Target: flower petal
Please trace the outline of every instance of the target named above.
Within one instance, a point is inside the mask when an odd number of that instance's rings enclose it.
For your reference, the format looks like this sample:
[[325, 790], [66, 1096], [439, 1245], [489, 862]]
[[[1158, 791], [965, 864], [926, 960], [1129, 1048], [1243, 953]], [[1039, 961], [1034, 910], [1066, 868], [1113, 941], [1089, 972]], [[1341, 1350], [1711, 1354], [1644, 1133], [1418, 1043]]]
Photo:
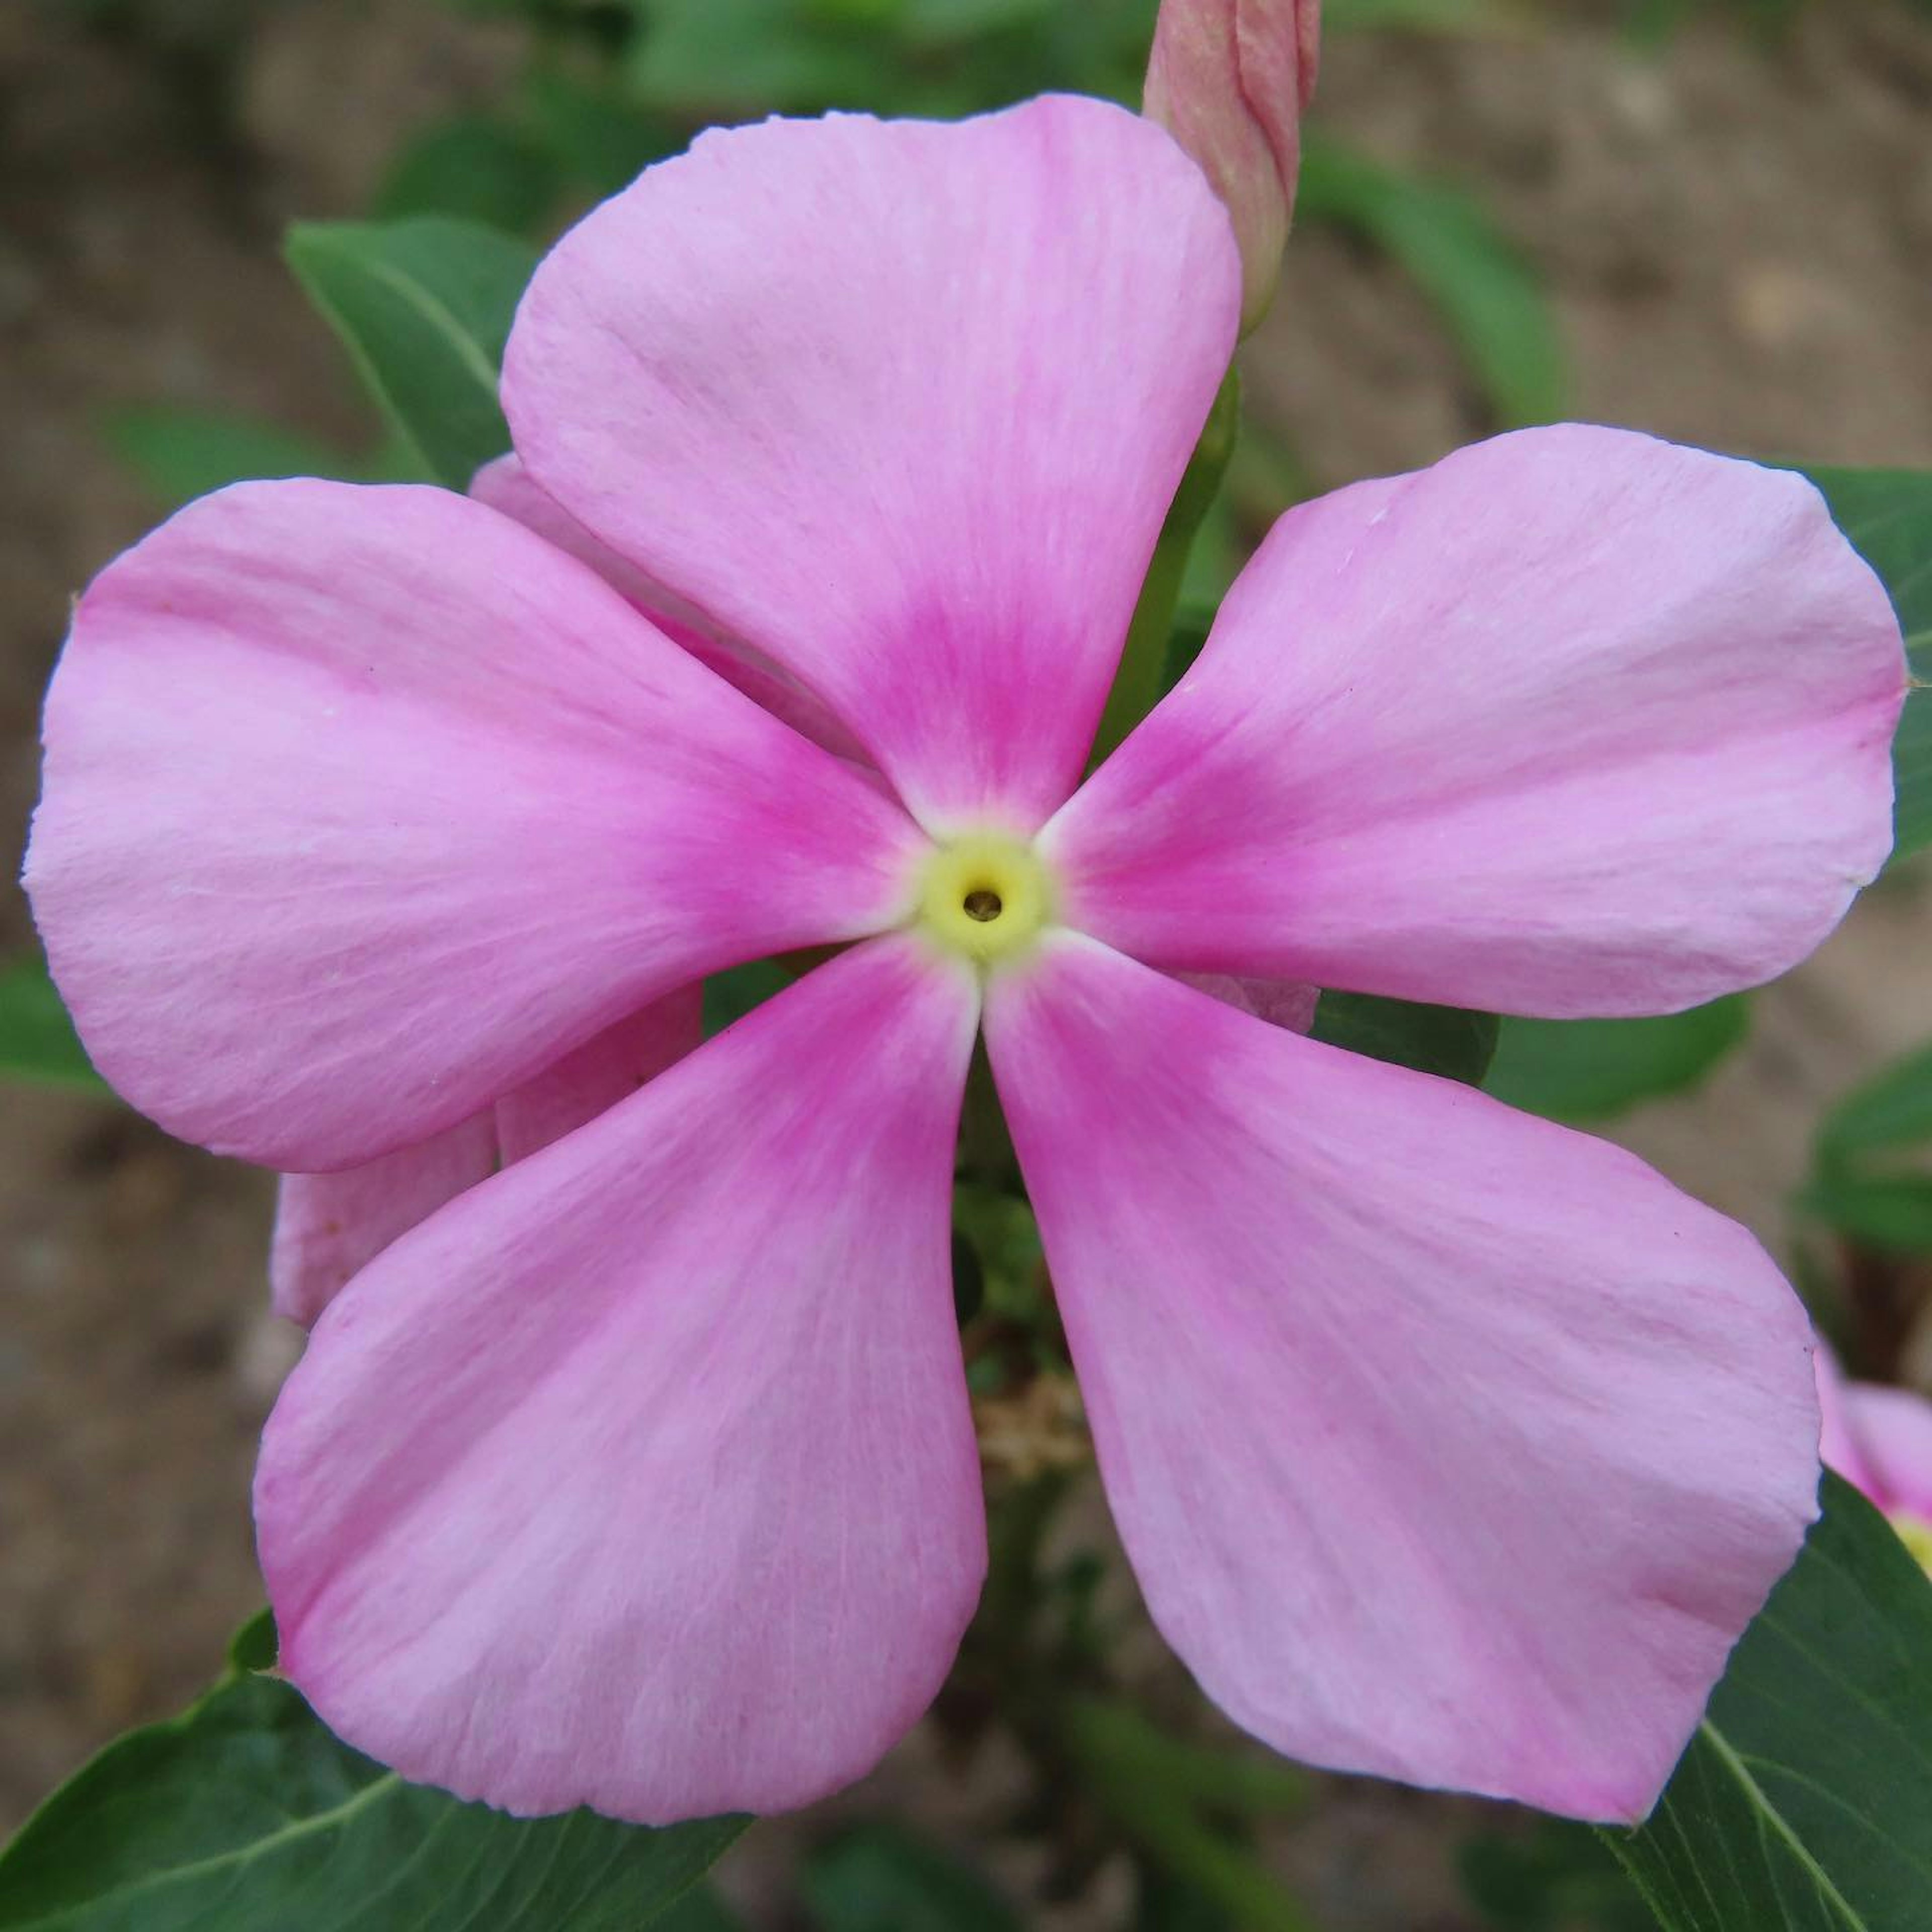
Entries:
[[488, 1107], [423, 1142], [396, 1150], [372, 1162], [329, 1174], [286, 1173], [280, 1178], [268, 1262], [272, 1304], [277, 1313], [304, 1327], [310, 1325], [352, 1277], [396, 1239], [463, 1192], [489, 1177], [497, 1166], [497, 1144], [494, 1112]]
[[1670, 1772], [1735, 1640], [1796, 1552], [1814, 1509], [1817, 1422], [1803, 1310], [1752, 1238], [1615, 1148], [1503, 1107], [1472, 1089], [1335, 1051], [1240, 1014], [1087, 940], [1065, 934], [988, 989], [986, 1025], [995, 1075], [1034, 1204], [1114, 1513], [1155, 1622], [1221, 1707], [1276, 1748], [1323, 1765], [1497, 1795], [1595, 1820], [1640, 1817]]
[[630, 1016], [499, 1100], [495, 1111], [498, 1143], [505, 1165], [524, 1159], [599, 1116], [694, 1050], [703, 1039], [702, 984], [693, 984]]
[[1853, 1383], [1844, 1386], [1842, 1396], [1846, 1424], [1871, 1474], [1874, 1486], [1866, 1492], [1883, 1508], [1905, 1510], [1932, 1525], [1932, 1402], [1916, 1391], [1873, 1384]]
[[1240, 270], [1227, 217], [1198, 171], [1162, 130], [1105, 103], [1060, 96], [955, 125], [841, 116], [711, 133], [591, 214], [545, 260], [522, 302], [506, 356], [503, 395], [519, 452], [539, 485], [613, 549], [798, 676], [849, 725], [928, 830], [989, 819], [1030, 832], [1077, 782], [1158, 530], [1234, 345]]
[[590, 571], [494, 511], [438, 490], [296, 482], [238, 486], [195, 502], [103, 573], [82, 602], [47, 700], [47, 769], [26, 874], [53, 970], [97, 1066], [130, 1100], [182, 1137], [286, 1170], [353, 1166], [450, 1126], [656, 997], [736, 960], [856, 936], [896, 920], [917, 830], [850, 770], [778, 724], [668, 644]]
[[952, 1138], [977, 1012], [970, 974], [896, 937], [840, 955], [586, 1127], [488, 1181], [386, 1251], [327, 1310], [267, 1426], [255, 1496], [261, 1558], [282, 1637], [281, 1666], [333, 1730], [408, 1776], [528, 1814], [583, 1804], [640, 1822], [798, 1806], [861, 1774], [917, 1717], [940, 1683], [976, 1598], [986, 1556], [977, 1466], [951, 1298], [948, 1228]]
[[675, 642], [769, 712], [837, 756], [862, 763], [863, 749], [821, 701], [783, 669], [750, 647], [718, 634], [703, 615], [608, 549], [536, 484], [520, 458], [513, 453], [494, 459], [477, 472], [470, 487], [472, 496], [513, 518], [593, 568]]
[[690, 986], [611, 1028], [488, 1108], [425, 1142], [338, 1172], [281, 1176], [270, 1259], [271, 1300], [278, 1313], [308, 1327], [352, 1276], [404, 1233], [503, 1165], [522, 1159], [604, 1112], [696, 1046], [702, 1036], [701, 986]]
[[1820, 1417], [1820, 1456], [1821, 1462], [1882, 1508], [1886, 1500], [1882, 1488], [1876, 1480], [1852, 1429], [1846, 1398], [1847, 1384], [1827, 1344], [1814, 1336], [1814, 1372]]
[[1833, 526], [1816, 490], [1797, 476], [1618, 431], [1570, 425], [1499, 436], [1410, 476], [1360, 484], [1287, 513], [1229, 594], [1199, 664], [1048, 829], [1042, 845], [1062, 866], [1069, 922], [1149, 963], [1172, 969], [1274, 975], [1365, 992], [1551, 1017], [1665, 1012], [1766, 980], [1801, 959], [1828, 934], [1890, 848], [1891, 740], [1906, 685], [1899, 628], [1882, 586]]

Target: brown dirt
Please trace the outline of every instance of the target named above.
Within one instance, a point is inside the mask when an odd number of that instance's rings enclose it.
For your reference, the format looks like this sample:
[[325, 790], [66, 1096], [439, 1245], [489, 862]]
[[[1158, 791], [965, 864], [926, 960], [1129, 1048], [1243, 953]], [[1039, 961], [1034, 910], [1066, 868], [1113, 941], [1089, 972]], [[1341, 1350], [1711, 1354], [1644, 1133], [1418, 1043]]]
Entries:
[[[1932, 175], [1924, 166], [1932, 28], [1900, 5], [1832, 2], [1775, 52], [1706, 22], [1658, 62], [1636, 57], [1593, 6], [1562, 8], [1560, 24], [1478, 44], [1374, 38], [1335, 43], [1323, 82], [1326, 124], [1387, 158], [1448, 172], [1477, 187], [1547, 273], [1574, 352], [1577, 413], [1738, 450], [1931, 466]], [[403, 0], [289, 0], [244, 56], [236, 132], [214, 148], [149, 59], [81, 32], [68, 13], [14, 4], [0, 13], [0, 334], [8, 430], [0, 453], [0, 818], [20, 827], [34, 790], [34, 712], [73, 590], [151, 520], [151, 508], [103, 452], [94, 425], [104, 406], [152, 398], [248, 407], [346, 437], [364, 424], [332, 346], [278, 268], [274, 242], [287, 214], [352, 212], [392, 130], [414, 114], [488, 81], [507, 48]], [[178, 1146], [106, 1101], [11, 1090], [0, 1097], [0, 1825], [117, 1727], [178, 1703], [206, 1678], [226, 1631], [256, 1600], [245, 1511], [253, 1436], [289, 1352], [262, 1312], [266, 1180]], [[1782, 1242], [1784, 1200], [1820, 1104], [1895, 1051], [1932, 1036], [1932, 897], [1922, 872], [1873, 896], [1819, 958], [1761, 1001], [1754, 1038], [1703, 1096], [1647, 1112], [1624, 1135], [1681, 1181]], [[1323, 483], [1425, 462], [1484, 426], [1456, 361], [1399, 274], [1347, 242], [1312, 228], [1296, 238], [1287, 287], [1252, 359], [1251, 392]], [[1451, 1927], [1438, 1814], [1426, 1802], [1360, 1788], [1282, 1849], [1336, 1930]], [[916, 1742], [873, 1786], [940, 1804]], [[958, 1828], [1004, 1783], [996, 1768], [944, 1804]], [[0, 907], [0, 945], [25, 941], [24, 909], [10, 892]]]

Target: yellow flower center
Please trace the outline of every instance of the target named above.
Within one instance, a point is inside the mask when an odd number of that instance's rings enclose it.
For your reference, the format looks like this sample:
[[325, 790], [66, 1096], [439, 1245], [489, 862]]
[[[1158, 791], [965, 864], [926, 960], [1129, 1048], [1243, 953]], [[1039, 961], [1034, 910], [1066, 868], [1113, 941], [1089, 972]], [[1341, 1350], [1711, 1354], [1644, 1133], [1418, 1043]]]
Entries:
[[1888, 1512], [1888, 1520], [1909, 1552], [1928, 1574], [1932, 1574], [1932, 1522], [1914, 1512], [1901, 1509]]
[[984, 966], [1011, 958], [1030, 945], [1053, 916], [1053, 892], [1047, 869], [1028, 844], [1003, 833], [966, 835], [935, 848], [928, 858], [920, 883], [918, 922], [935, 942]]

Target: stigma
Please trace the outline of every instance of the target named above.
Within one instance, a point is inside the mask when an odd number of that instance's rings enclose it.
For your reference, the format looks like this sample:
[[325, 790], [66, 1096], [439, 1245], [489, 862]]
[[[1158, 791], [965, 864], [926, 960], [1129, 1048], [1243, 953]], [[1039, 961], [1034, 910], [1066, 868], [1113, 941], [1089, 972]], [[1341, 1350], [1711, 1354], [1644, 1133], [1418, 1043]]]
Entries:
[[932, 940], [949, 952], [965, 956], [984, 968], [1010, 960], [1028, 950], [1052, 919], [1054, 896], [1048, 869], [1028, 844], [1004, 833], [967, 834], [934, 848], [925, 862], [920, 883], [916, 923]]

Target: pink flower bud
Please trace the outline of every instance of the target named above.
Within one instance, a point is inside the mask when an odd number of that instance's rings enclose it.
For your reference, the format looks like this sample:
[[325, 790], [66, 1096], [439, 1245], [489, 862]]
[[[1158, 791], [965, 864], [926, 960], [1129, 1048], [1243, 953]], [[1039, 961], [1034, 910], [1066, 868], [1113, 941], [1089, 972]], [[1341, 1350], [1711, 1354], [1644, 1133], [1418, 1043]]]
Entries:
[[1287, 234], [1300, 162], [1299, 119], [1313, 91], [1318, 63], [1321, 0], [1162, 0], [1143, 94], [1144, 112], [1168, 129], [1202, 167], [1232, 215], [1244, 264], [1244, 331], [1254, 327], [1270, 301]]

